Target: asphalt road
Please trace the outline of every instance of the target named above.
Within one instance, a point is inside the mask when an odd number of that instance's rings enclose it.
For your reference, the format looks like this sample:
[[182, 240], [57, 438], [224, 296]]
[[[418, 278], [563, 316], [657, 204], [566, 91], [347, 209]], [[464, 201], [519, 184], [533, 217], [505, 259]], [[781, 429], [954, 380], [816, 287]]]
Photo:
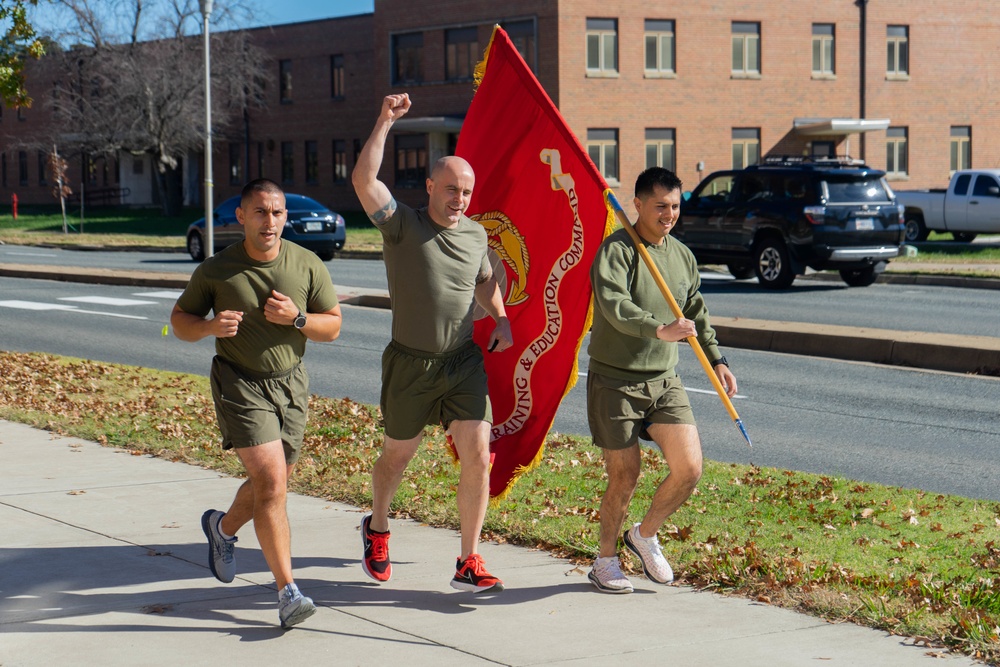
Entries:
[[[712, 314], [722, 316], [953, 334], [995, 336], [1000, 329], [1000, 310], [995, 307], [998, 292], [991, 290], [915, 285], [876, 284], [866, 288], [850, 288], [836, 281], [797, 280], [789, 290], [774, 292], [760, 288], [755, 281], [735, 281], [727, 274], [704, 273], [702, 289]], [[186, 254], [145, 252], [83, 251], [11, 246], [0, 246], [0, 263], [95, 267], [129, 270], [190, 273], [196, 265]], [[380, 260], [337, 259], [326, 263], [335, 284], [382, 290], [387, 288], [384, 266]]]
[[[679, 370], [687, 385], [700, 426], [706, 457], [719, 461], [752, 463], [1000, 501], [1000, 421], [996, 415], [1000, 399], [1000, 380], [743, 350], [724, 349], [740, 382], [740, 392], [734, 403], [756, 445], [750, 453], [690, 354], [683, 354]], [[162, 334], [177, 291], [0, 278], [0, 348], [18, 351], [37, 351], [207, 375], [214, 344], [209, 339], [193, 345]], [[311, 345], [306, 358], [314, 393], [372, 403], [378, 402], [380, 356], [389, 335], [389, 311], [344, 305], [345, 328], [338, 342]], [[587, 435], [583, 377], [561, 405], [553, 429], [558, 432]], [[585, 345], [579, 368], [587, 369]]]

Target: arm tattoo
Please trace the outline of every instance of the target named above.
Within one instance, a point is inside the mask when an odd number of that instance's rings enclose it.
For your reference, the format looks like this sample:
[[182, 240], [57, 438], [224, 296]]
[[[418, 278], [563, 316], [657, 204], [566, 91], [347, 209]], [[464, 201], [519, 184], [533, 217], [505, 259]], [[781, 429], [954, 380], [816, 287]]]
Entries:
[[369, 215], [370, 220], [374, 223], [378, 225], [384, 224], [395, 212], [398, 205], [393, 197], [389, 201], [386, 205]]

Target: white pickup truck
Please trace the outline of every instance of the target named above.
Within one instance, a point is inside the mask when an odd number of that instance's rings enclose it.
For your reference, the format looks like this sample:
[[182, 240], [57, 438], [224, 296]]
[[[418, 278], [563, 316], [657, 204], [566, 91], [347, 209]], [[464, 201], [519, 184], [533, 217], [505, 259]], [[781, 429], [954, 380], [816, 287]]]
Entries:
[[905, 242], [918, 242], [926, 239], [930, 231], [950, 232], [956, 241], [970, 242], [980, 233], [1000, 233], [1000, 169], [988, 170], [963, 170], [955, 172], [947, 189], [933, 189], [896, 192], [897, 202], [905, 208]]

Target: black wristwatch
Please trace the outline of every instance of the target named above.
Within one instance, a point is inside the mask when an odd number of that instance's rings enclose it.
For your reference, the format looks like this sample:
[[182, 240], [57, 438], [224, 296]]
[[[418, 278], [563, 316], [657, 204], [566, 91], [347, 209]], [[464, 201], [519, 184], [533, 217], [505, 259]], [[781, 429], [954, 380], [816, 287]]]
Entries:
[[729, 368], [728, 360], [723, 356], [718, 359], [711, 362], [711, 365], [713, 368], [719, 365], [724, 365]]
[[297, 316], [293, 321], [293, 324], [295, 328], [300, 330], [303, 329], [306, 324], [307, 319], [305, 314], [300, 311]]

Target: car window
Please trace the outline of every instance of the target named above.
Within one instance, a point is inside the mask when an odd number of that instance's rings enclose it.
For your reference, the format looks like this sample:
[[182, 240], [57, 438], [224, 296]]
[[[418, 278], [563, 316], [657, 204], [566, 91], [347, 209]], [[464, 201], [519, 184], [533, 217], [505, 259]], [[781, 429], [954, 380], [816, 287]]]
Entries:
[[327, 207], [308, 197], [295, 195], [297, 196], [286, 196], [286, 205], [289, 210], [306, 211], [306, 210], [318, 213], [327, 211]]
[[869, 177], [855, 177], [847, 176], [841, 177], [829, 176], [824, 182], [828, 201], [834, 203], [853, 203], [886, 202], [891, 201], [881, 178]]
[[215, 210], [215, 214], [217, 217], [228, 218], [235, 218], [235, 211], [238, 207], [240, 203], [240, 197], [231, 197], [218, 206]]
[[998, 195], [989, 191], [990, 187], [998, 187], [997, 181], [993, 177], [986, 175], [977, 175], [973, 190], [973, 196], [988, 197], [997, 197]]
[[693, 197], [697, 198], [699, 204], [722, 203], [729, 200], [730, 192], [732, 191], [734, 178], [732, 174], [724, 174], [716, 177], [706, 182], [695, 191]]
[[755, 173], [745, 173], [739, 184], [739, 188], [738, 201], [750, 203], [755, 202], [768, 201], [773, 198], [773, 194], [771, 186], [771, 177], [767, 174], [757, 172]]
[[966, 196], [968, 192], [968, 189], [971, 178], [971, 174], [961, 174], [956, 180], [954, 191], [956, 195]]
[[809, 199], [809, 181], [804, 174], [790, 174], [782, 177], [782, 188], [784, 197], [791, 200], [796, 201]]

